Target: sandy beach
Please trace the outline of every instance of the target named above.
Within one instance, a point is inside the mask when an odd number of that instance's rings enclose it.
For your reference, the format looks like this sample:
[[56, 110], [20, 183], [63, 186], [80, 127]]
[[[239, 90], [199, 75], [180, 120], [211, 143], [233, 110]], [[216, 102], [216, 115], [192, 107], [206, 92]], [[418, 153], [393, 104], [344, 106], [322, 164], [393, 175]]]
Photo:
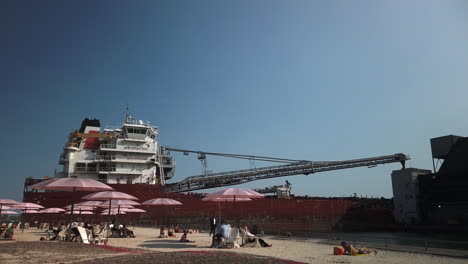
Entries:
[[467, 258], [456, 258], [429, 254], [413, 253], [380, 249], [377, 255], [364, 256], [360, 257], [354, 256], [333, 256], [333, 245], [323, 243], [323, 241], [311, 239], [282, 238], [265, 235], [264, 239], [274, 246], [268, 247], [225, 249], [216, 249], [210, 248], [212, 238], [205, 232], [189, 235], [189, 239], [196, 242], [190, 243], [180, 243], [177, 238], [157, 238], [159, 233], [158, 228], [134, 227], [135, 238], [110, 238], [108, 246], [139, 252], [153, 252], [157, 254], [137, 254], [129, 252], [118, 252], [107, 249], [75, 243], [39, 241], [40, 237], [46, 235], [41, 230], [35, 229], [24, 230], [24, 233], [16, 232], [14, 241], [0, 241], [0, 255], [1, 263], [13, 264], [24, 263], [78, 263], [99, 258], [101, 263], [121, 263], [133, 260], [142, 263], [155, 263], [159, 259], [166, 260], [169, 255], [172, 262], [162, 261], [166, 263], [200, 263], [213, 260], [234, 263], [236, 259], [243, 263], [288, 263], [274, 259], [288, 260], [305, 263], [412, 263], [418, 264], [437, 263], [468, 263]]

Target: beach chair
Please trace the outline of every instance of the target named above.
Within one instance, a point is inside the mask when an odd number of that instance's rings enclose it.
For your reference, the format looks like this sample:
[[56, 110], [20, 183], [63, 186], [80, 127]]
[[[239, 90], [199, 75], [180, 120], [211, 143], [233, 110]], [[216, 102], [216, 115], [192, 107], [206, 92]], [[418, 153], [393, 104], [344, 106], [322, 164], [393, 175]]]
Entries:
[[79, 242], [81, 242], [85, 244], [90, 244], [89, 240], [89, 236], [91, 236], [91, 231], [84, 228], [80, 226], [75, 227], [77, 228], [79, 234], [76, 239]]
[[[260, 245], [259, 240], [258, 242], [258, 237], [251, 237], [247, 236], [247, 235], [246, 231], [242, 228], [240, 228], [239, 231], [240, 231], [241, 243], [241, 247], [259, 247]], [[248, 241], [251, 240], [254, 239], [254, 241], [252, 242]]]
[[237, 228], [231, 228], [229, 235], [227, 239], [221, 243], [220, 247], [225, 248], [240, 248], [239, 242], [240, 238], [239, 233], [239, 229]]
[[64, 229], [58, 233], [54, 240], [62, 241], [66, 241], [67, 239], [66, 240], [68, 232], [68, 227]]
[[107, 226], [105, 225], [98, 231], [100, 232], [95, 232], [93, 236], [92, 243], [97, 244], [101, 244], [99, 245], [106, 244], [107, 244]]

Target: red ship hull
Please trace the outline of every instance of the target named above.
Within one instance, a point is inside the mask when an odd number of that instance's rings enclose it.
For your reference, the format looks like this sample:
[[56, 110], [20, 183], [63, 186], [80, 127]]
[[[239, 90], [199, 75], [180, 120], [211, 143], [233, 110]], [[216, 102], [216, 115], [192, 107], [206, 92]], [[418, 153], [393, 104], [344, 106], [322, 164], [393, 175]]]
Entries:
[[[328, 232], [337, 227], [342, 229], [345, 222], [353, 222], [362, 224], [365, 219], [358, 219], [364, 217], [371, 220], [370, 224], [378, 224], [388, 226], [393, 224], [393, 218], [388, 208], [382, 208], [369, 215], [364, 212], [356, 213], [355, 205], [357, 199], [345, 198], [318, 198], [296, 197], [292, 199], [278, 199], [268, 197], [247, 202], [227, 203], [210, 202], [202, 201], [204, 194], [194, 193], [183, 194], [177, 193], [167, 193], [161, 186], [142, 184], [110, 184], [115, 190], [130, 194], [138, 198], [140, 202], [155, 198], [164, 197], [177, 199], [183, 204], [175, 207], [149, 206], [137, 206], [149, 212], [128, 215], [118, 216], [119, 221], [132, 222], [141, 224], [158, 225], [179, 225], [190, 228], [207, 229], [209, 216], [219, 217], [234, 225], [256, 225], [267, 232], [283, 231], [288, 232]], [[37, 203], [47, 208], [54, 207], [63, 207], [71, 204], [71, 192], [43, 192], [25, 191], [23, 201]], [[40, 214], [25, 215], [23, 220], [48, 221], [57, 221], [61, 220], [65, 221], [67, 216], [60, 217]], [[108, 216], [83, 216], [80, 221], [108, 221]], [[78, 192], [75, 197], [82, 197], [92, 192]], [[354, 216], [349, 220], [349, 214], [354, 211]], [[77, 202], [85, 201], [76, 198]]]

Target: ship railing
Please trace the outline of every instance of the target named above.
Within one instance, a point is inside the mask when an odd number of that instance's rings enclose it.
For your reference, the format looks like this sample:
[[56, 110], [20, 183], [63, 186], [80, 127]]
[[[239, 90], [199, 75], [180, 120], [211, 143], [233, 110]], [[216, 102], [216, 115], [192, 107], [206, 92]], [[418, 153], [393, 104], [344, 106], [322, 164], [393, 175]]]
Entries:
[[79, 172], [77, 173], [84, 172], [97, 172], [97, 168], [81, 167], [77, 167], [76, 169], [75, 167], [75, 172]]
[[101, 149], [104, 148], [111, 149], [115, 149], [117, 148], [116, 144], [101, 144]]
[[114, 167], [110, 167], [112, 168], [99, 168], [99, 171], [102, 172], [115, 172], [116, 170], [116, 168]]

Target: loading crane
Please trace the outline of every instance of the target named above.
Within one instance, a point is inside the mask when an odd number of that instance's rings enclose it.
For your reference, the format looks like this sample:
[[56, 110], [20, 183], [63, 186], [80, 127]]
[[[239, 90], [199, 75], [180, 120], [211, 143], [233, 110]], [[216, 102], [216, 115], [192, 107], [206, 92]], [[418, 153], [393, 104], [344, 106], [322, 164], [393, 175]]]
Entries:
[[166, 150], [179, 152], [183, 152], [184, 154], [193, 153], [245, 159], [288, 163], [287, 165], [273, 166], [255, 168], [217, 173], [207, 173], [200, 175], [188, 177], [178, 183], [166, 184], [166, 191], [175, 193], [192, 191], [246, 183], [251, 181], [302, 174], [307, 175], [319, 172], [329, 171], [361, 167], [374, 167], [381, 164], [400, 162], [403, 168], [405, 167], [405, 161], [411, 159], [406, 155], [401, 153], [390, 155], [342, 161], [326, 161], [316, 162], [312, 161], [288, 159], [248, 155], [219, 153], [188, 150], [166, 147], [162, 147]]

